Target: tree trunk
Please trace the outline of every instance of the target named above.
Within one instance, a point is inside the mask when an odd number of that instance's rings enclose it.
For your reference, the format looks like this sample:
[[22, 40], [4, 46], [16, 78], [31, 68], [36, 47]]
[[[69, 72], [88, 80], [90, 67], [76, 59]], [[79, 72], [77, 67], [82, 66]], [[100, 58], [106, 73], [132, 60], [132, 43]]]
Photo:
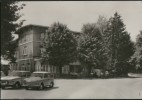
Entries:
[[91, 66], [88, 66], [88, 75], [86, 76], [90, 77], [91, 70]]
[[61, 77], [62, 73], [62, 65], [60, 65], [59, 68], [59, 77]]

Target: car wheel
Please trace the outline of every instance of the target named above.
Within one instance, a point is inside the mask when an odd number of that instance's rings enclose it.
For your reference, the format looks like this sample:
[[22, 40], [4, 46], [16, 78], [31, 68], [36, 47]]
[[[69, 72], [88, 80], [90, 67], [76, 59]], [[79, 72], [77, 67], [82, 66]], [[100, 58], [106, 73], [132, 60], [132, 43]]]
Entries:
[[19, 88], [21, 87], [20, 83], [18, 81], [16, 84], [15, 82], [14, 88], [18, 89]]
[[39, 87], [40, 90], [43, 90], [44, 88], [44, 84], [42, 82], [41, 85]]
[[52, 81], [50, 84], [51, 89], [54, 85], [54, 83]]
[[5, 86], [0, 87], [3, 89], [5, 89]]

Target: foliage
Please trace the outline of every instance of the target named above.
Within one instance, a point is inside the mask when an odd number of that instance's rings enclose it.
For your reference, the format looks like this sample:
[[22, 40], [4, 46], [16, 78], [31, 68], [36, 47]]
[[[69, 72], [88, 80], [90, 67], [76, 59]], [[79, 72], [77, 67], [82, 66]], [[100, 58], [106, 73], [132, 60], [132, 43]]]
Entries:
[[130, 62], [132, 66], [135, 66], [135, 69], [138, 73], [142, 73], [142, 31], [140, 31], [140, 33], [137, 37], [136, 42], [136, 46], [135, 44], [136, 49], [134, 55], [131, 57]]
[[67, 27], [67, 26], [60, 23], [53, 23], [55, 24], [51, 25], [47, 31], [47, 37], [44, 39], [48, 40], [44, 43], [43, 44], [43, 49], [44, 47], [46, 51], [44, 53], [45, 56], [44, 57], [49, 63], [50, 64], [55, 66], [59, 66], [60, 75], [62, 72], [62, 66], [66, 64], [68, 64], [73, 61], [76, 56], [76, 48], [77, 43], [75, 39], [72, 34], [73, 34]]
[[[109, 37], [108, 40], [108, 48], [110, 48], [109, 53], [107, 53], [111, 55], [109, 55], [110, 57], [110, 67], [115, 69], [118, 70], [120, 69], [117, 66], [116, 68], [117, 63], [125, 62], [126, 63], [130, 58], [133, 55], [134, 51], [134, 44], [130, 39], [130, 34], [127, 34], [129, 33], [125, 30], [125, 26], [122, 19], [121, 20], [121, 16], [116, 12], [114, 15], [114, 17], [110, 18], [110, 22], [109, 26], [110, 25], [107, 31]], [[123, 64], [119, 64], [121, 65]], [[121, 67], [123, 66], [119, 66]]]
[[88, 24], [90, 23], [83, 25], [82, 32], [84, 38], [82, 40], [80, 50], [80, 58], [81, 62], [86, 63], [88, 66], [89, 73], [91, 71], [91, 67], [98, 68], [104, 68], [106, 64], [106, 57], [105, 48], [103, 48], [103, 40], [102, 35], [99, 29], [96, 24]]
[[21, 22], [17, 22], [18, 19], [22, 16], [18, 11], [24, 8], [22, 7], [26, 5], [23, 4], [20, 6], [17, 5], [18, 1], [4, 1], [2, 2], [1, 3], [1, 20], [2, 18], [1, 23], [1, 54], [4, 58], [9, 60], [13, 60], [13, 55], [11, 55], [15, 53], [14, 52], [13, 48], [16, 47], [16, 44], [11, 43], [11, 41], [12, 43], [14, 38], [12, 34], [16, 31], [17, 28], [21, 27], [22, 23], [23, 25], [23, 19]]
[[105, 32], [107, 29], [109, 25], [109, 23], [106, 17], [100, 15], [97, 21], [96, 25], [98, 28], [100, 32], [103, 36], [105, 36]]
[[115, 73], [116, 71], [115, 76], [127, 76], [127, 73], [130, 71], [131, 67], [129, 63], [124, 61], [119, 61], [121, 62], [117, 62], [115, 68]]

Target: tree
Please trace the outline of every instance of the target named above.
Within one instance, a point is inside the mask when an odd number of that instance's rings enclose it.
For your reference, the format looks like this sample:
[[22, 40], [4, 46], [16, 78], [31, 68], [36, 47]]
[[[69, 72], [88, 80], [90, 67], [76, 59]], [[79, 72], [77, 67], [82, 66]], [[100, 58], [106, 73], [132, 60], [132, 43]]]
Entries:
[[109, 23], [109, 22], [106, 17], [100, 15], [97, 21], [96, 26], [99, 28], [100, 32], [104, 37], [106, 33], [104, 32], [107, 30]]
[[59, 75], [63, 74], [62, 73], [62, 66], [66, 64], [68, 64], [73, 61], [76, 55], [77, 43], [76, 39], [73, 37], [73, 33], [67, 28], [67, 26], [58, 22], [59, 23], [53, 23], [55, 24], [51, 25], [47, 31], [47, 36], [45, 38], [46, 41], [44, 42], [42, 46], [44, 46], [42, 47], [46, 49], [45, 50], [43, 58], [47, 61], [48, 61], [50, 65], [57, 66], [59, 67]]
[[109, 39], [110, 34], [108, 30], [110, 25], [108, 24], [110, 24], [106, 17], [100, 15], [97, 21], [96, 25], [100, 32], [102, 36], [102, 45], [105, 51], [106, 55], [106, 62], [105, 60], [106, 64], [106, 65], [105, 69], [108, 70], [109, 69], [109, 65], [110, 61], [109, 62], [110, 58], [110, 51], [109, 53], [110, 49], [108, 45], [108, 42], [110, 38]]
[[20, 6], [17, 5], [18, 1], [4, 1], [2, 2], [1, 3], [1, 20], [2, 18], [1, 23], [1, 56], [5, 57], [4, 58], [4, 59], [13, 60], [14, 57], [13, 56], [15, 51], [14, 50], [15, 46], [16, 48], [16, 44], [14, 44], [15, 42], [13, 44], [13, 39], [14, 39], [13, 35], [17, 28], [21, 27], [21, 24], [22, 26], [24, 20], [20, 21], [22, 22], [17, 22], [20, 17], [22, 16], [18, 11], [24, 8], [22, 7], [26, 5], [23, 4]]
[[96, 24], [85, 24], [84, 26], [83, 24], [82, 33], [84, 38], [81, 40], [80, 49], [80, 58], [81, 62], [85, 63], [89, 66], [88, 67], [89, 72], [88, 75], [91, 71], [92, 66], [94, 68], [99, 68], [104, 69], [104, 68], [106, 64], [106, 57], [105, 48], [103, 48], [103, 38], [101, 32], [97, 26]]
[[140, 34], [138, 34], [136, 41], [135, 49], [136, 48], [134, 55], [131, 57], [130, 62], [132, 66], [135, 66], [134, 70], [135, 69], [138, 73], [142, 73], [142, 31], [140, 31]]
[[[116, 12], [114, 15], [114, 17], [110, 18], [110, 25], [107, 32], [109, 33], [108, 46], [110, 48], [109, 52], [111, 60], [110, 58], [110, 66], [114, 68], [116, 70], [119, 68], [114, 66], [117, 66], [117, 64], [122, 65], [118, 63], [124, 62], [123, 63], [125, 62], [126, 63], [130, 58], [133, 54], [134, 52], [134, 45], [132, 41], [130, 39], [130, 34], [127, 34], [129, 33], [125, 30], [125, 26], [122, 20], [120, 15]], [[122, 70], [127, 70], [126, 67], [120, 67], [124, 69]]]

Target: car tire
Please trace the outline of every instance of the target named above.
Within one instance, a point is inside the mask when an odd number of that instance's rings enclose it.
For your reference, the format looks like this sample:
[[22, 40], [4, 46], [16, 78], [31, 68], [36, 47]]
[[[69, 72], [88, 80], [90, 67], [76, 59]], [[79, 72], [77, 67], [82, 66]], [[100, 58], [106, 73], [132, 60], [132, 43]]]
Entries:
[[15, 82], [14, 88], [18, 89], [19, 88], [21, 87], [20, 83], [18, 81], [16, 84]]
[[53, 86], [54, 88], [54, 83], [52, 81], [50, 84], [51, 89]]
[[44, 84], [42, 82], [41, 85], [39, 87], [40, 90], [43, 90], [44, 88]]
[[5, 89], [5, 86], [0, 87], [3, 89]]

